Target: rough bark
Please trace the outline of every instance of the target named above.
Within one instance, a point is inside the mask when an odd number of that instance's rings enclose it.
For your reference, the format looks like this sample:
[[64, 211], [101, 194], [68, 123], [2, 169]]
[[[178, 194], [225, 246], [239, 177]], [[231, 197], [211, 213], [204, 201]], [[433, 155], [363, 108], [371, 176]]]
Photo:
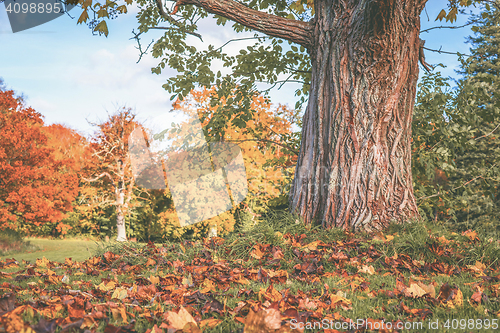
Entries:
[[[293, 25], [288, 20], [257, 12], [231, 0], [179, 0], [176, 5], [193, 4], [266, 34], [290, 40], [306, 47], [312, 59], [312, 77], [308, 105], [304, 116], [301, 147], [295, 176], [290, 195], [290, 208], [304, 218], [306, 224], [318, 220], [325, 227], [337, 226], [356, 231], [382, 229], [392, 220], [399, 221], [418, 216], [413, 190], [411, 168], [411, 122], [418, 74], [420, 15], [426, 0], [315, 0], [315, 18], [310, 23], [298, 22]], [[293, 35], [283, 31], [292, 28]]]
[[357, 231], [385, 228], [391, 220], [400, 220], [418, 216], [413, 190], [411, 168], [411, 122], [418, 75], [419, 35], [419, 15], [422, 9], [416, 1], [332, 1], [315, 1], [315, 44], [311, 51], [312, 67], [312, 79], [308, 104], [304, 118], [302, 133], [302, 144], [290, 197], [291, 209], [301, 215], [308, 224], [315, 220], [327, 227], [336, 226]]
[[[176, 12], [179, 6], [184, 5], [195, 5], [203, 8], [210, 13], [219, 15], [257, 31], [262, 32], [270, 36], [286, 39], [308, 48], [312, 47], [312, 32], [313, 26], [307, 22], [296, 20], [288, 19], [269, 14], [252, 9], [238, 2], [231, 0], [178, 0], [172, 14]], [[160, 2], [158, 5], [160, 13], [169, 20], [169, 15], [164, 10]]]

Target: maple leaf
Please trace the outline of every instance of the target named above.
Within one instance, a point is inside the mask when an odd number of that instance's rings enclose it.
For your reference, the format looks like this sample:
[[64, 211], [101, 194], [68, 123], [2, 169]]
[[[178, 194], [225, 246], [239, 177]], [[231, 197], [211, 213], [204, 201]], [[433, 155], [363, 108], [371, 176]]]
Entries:
[[375, 270], [373, 266], [372, 265], [368, 266], [367, 265], [363, 265], [360, 269], [360, 267], [358, 267], [358, 272], [363, 273], [367, 273], [371, 275], [375, 274]]
[[216, 292], [216, 287], [213, 281], [209, 279], [205, 278], [205, 279], [203, 282], [203, 286], [204, 286], [202, 290], [200, 291], [203, 293], [207, 293], [211, 291], [214, 292]]
[[147, 279], [153, 284], [159, 284], [160, 282], [160, 278], [156, 276], [151, 276]]
[[276, 247], [273, 247], [272, 251], [273, 259], [283, 259], [284, 257], [284, 255], [280, 248]]
[[150, 258], [149, 257], [145, 265], [148, 266], [152, 266], [156, 265], [156, 261]]
[[193, 324], [197, 327], [196, 321], [195, 320], [187, 310], [182, 306], [181, 306], [178, 312], [178, 313], [171, 311], [167, 311], [163, 316], [164, 320], [166, 320], [174, 329], [179, 330], [183, 330], [185, 326], [189, 323]]
[[202, 329], [206, 327], [208, 328], [212, 328], [218, 325], [218, 324], [222, 322], [222, 320], [213, 318], [209, 318], [211, 319], [205, 319], [201, 321], [200, 321], [199, 325], [201, 329]]
[[271, 309], [261, 310], [255, 313], [251, 308], [248, 314], [244, 321], [245, 326], [244, 333], [262, 333], [273, 332], [281, 327], [281, 316], [278, 310], [270, 308]]
[[299, 302], [299, 309], [306, 309], [313, 310], [317, 309], [317, 304], [313, 301], [309, 300], [309, 298], [304, 299], [300, 299]]
[[474, 265], [468, 265], [467, 267], [472, 271], [473, 271], [476, 276], [484, 276], [484, 271], [486, 268], [486, 266], [480, 262], [478, 261], [476, 261]]
[[104, 292], [111, 290], [115, 288], [116, 284], [114, 281], [110, 281], [107, 283], [103, 282], [97, 286], [101, 291], [106, 291]]
[[483, 292], [481, 290], [477, 290], [471, 297], [471, 300], [477, 304], [478, 305], [482, 304], [481, 303]]
[[254, 245], [254, 249], [250, 252], [250, 256], [256, 259], [262, 259], [262, 257], [266, 254], [261, 251], [260, 246], [256, 245]]
[[427, 293], [426, 291], [417, 284], [415, 283], [411, 283], [409, 287], [404, 289], [403, 292], [405, 296], [410, 297], [416, 298], [421, 297]]

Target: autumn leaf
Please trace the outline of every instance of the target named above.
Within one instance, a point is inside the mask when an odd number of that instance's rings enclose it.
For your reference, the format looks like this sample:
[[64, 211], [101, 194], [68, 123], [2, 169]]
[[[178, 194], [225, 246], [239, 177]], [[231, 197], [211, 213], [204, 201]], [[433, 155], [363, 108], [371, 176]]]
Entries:
[[470, 265], [466, 266], [476, 275], [474, 276], [484, 276], [484, 271], [486, 268], [486, 266], [480, 262], [478, 261], [476, 261], [474, 265]]
[[151, 276], [147, 279], [153, 284], [159, 284], [160, 282], [160, 278], [156, 276]]
[[371, 275], [375, 274], [375, 270], [373, 266], [372, 265], [368, 266], [366, 265], [361, 266], [363, 267], [358, 267], [358, 272], [363, 273], [367, 273]]
[[112, 299], [115, 298], [121, 300], [122, 300], [127, 297], [128, 294], [126, 289], [119, 287], [115, 289], [111, 297]]
[[188, 323], [192, 323], [196, 326], [197, 326], [196, 322], [189, 312], [182, 306], [181, 306], [178, 312], [178, 313], [172, 311], [168, 311], [164, 314], [164, 318], [171, 326], [177, 330], [182, 330]]
[[205, 279], [203, 283], [203, 287], [201, 291], [203, 293], [207, 293], [211, 291], [214, 292], [216, 292], [216, 286], [213, 281], [212, 281], [209, 279]]
[[202, 329], [206, 328], [204, 327], [211, 328], [212, 328], [216, 326], [220, 323], [222, 322], [222, 320], [213, 318], [209, 318], [211, 319], [205, 319], [201, 321], [200, 320], [199, 327]]
[[43, 256], [43, 258], [41, 259], [36, 259], [36, 264], [39, 268], [40, 267], [44, 268], [49, 267], [50, 263], [50, 261]]
[[281, 327], [281, 316], [278, 310], [270, 308], [272, 309], [261, 310], [255, 313], [251, 308], [249, 313], [245, 319], [244, 323], [245, 323], [244, 333], [262, 333], [273, 332]]
[[448, 283], [444, 283], [441, 287], [439, 292], [438, 299], [443, 305], [450, 308], [461, 307], [463, 304], [463, 295], [460, 289], [456, 287], [451, 287]]
[[187, 277], [183, 277], [182, 282], [183, 285], [190, 287], [194, 286], [191, 274], [190, 273]]
[[479, 239], [478, 235], [476, 231], [473, 231], [469, 229], [469, 230], [462, 232], [462, 235], [467, 237], [468, 238], [472, 241], [474, 241], [479, 240]]
[[256, 259], [262, 259], [262, 257], [266, 254], [261, 251], [260, 246], [256, 245], [254, 245], [254, 249], [250, 252], [250, 256]]
[[105, 292], [111, 290], [115, 288], [116, 284], [114, 281], [110, 281], [106, 283], [104, 282], [103, 282], [97, 286], [100, 290]]
[[148, 266], [152, 266], [156, 265], [156, 261], [150, 258], [149, 257], [145, 265]]
[[427, 293], [427, 292], [416, 283], [411, 283], [409, 287], [404, 289], [404, 291], [403, 292], [405, 296], [410, 297], [416, 298], [421, 297]]

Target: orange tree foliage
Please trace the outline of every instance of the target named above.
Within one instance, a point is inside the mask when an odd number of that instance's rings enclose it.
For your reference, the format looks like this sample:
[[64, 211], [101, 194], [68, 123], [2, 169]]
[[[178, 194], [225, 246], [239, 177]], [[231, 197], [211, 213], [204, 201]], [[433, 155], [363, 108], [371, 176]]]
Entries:
[[65, 160], [68, 173], [69, 172], [80, 172], [88, 163], [90, 156], [90, 154], [87, 141], [84, 136], [80, 135], [79, 133], [72, 129], [60, 124], [53, 124], [42, 128], [47, 137], [47, 146], [54, 149], [54, 158], [57, 160]]
[[[248, 194], [246, 199], [238, 208], [252, 213], [253, 218], [269, 206], [287, 202], [288, 187], [296, 161], [296, 146], [293, 146], [293, 133], [292, 124], [297, 123], [298, 112], [282, 105], [273, 110], [270, 103], [261, 96], [255, 96], [251, 104], [252, 119], [236, 124], [230, 119], [225, 119], [221, 124], [224, 128], [220, 141], [238, 144], [242, 151], [248, 183]], [[216, 141], [211, 136], [209, 124], [213, 124], [217, 109], [224, 106], [225, 98], [221, 98], [221, 105], [211, 107], [210, 98], [215, 90], [204, 88], [200, 90], [192, 90], [189, 96], [181, 101], [177, 100], [173, 105], [175, 110], [182, 110], [189, 118], [168, 134], [173, 141], [173, 145], [179, 147], [186, 143], [186, 138], [198, 129], [198, 118], [200, 120], [207, 142]], [[232, 230], [235, 221], [232, 210], [211, 219], [205, 224], [218, 226], [219, 233]], [[169, 210], [160, 214], [167, 228], [172, 228], [169, 222], [176, 219], [174, 210]], [[179, 230], [171, 230], [175, 233], [180, 237]], [[196, 229], [197, 224], [189, 228]]]
[[43, 131], [47, 136], [47, 146], [54, 149], [54, 158], [65, 162], [64, 170], [68, 173], [74, 174], [80, 179], [78, 196], [73, 203], [74, 210], [69, 213], [69, 217], [62, 220], [59, 225], [61, 230], [52, 228], [51, 224], [47, 224], [38, 230], [39, 233], [44, 235], [49, 234], [53, 236], [69, 233], [73, 234], [88, 233], [92, 233], [98, 230], [98, 226], [92, 217], [100, 212], [100, 208], [96, 205], [89, 204], [89, 202], [99, 202], [100, 197], [99, 188], [81, 180], [81, 177], [87, 176], [92, 173], [97, 161], [92, 157], [90, 145], [86, 138], [74, 130], [58, 123], [52, 125], [43, 127]]
[[65, 213], [72, 210], [71, 204], [78, 192], [78, 180], [75, 174], [66, 172], [65, 167], [69, 161], [62, 159], [58, 159], [54, 154], [54, 149], [47, 146], [47, 137], [42, 129], [43, 125], [42, 116], [33, 109], [25, 107], [21, 100], [14, 97], [14, 91], [0, 91], [0, 229], [5, 230], [6, 228], [31, 233], [44, 223], [59, 223], [66, 215]]

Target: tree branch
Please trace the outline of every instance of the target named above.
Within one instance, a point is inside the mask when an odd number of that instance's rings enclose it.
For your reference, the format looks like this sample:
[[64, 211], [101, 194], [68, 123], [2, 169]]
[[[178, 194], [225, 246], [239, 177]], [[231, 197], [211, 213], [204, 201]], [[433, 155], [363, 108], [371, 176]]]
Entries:
[[474, 20], [472, 21], [460, 26], [437, 26], [426, 29], [420, 31], [420, 33], [428, 32], [435, 29], [459, 29], [467, 26], [479, 22], [476, 20]]
[[89, 179], [82, 177], [83, 180], [89, 182], [93, 182], [100, 179], [100, 178], [107, 177], [112, 183], [115, 188], [116, 188], [116, 185], [113, 179], [109, 173], [105, 172], [104, 172], [92, 179]]
[[[193, 5], [204, 8], [207, 12], [222, 16], [246, 27], [263, 33], [267, 35], [288, 40], [303, 46], [309, 50], [312, 46], [312, 40], [313, 27], [310, 23], [297, 20], [288, 19], [269, 14], [256, 10], [250, 8], [240, 3], [233, 0], [177, 0], [172, 15], [178, 11], [178, 7], [184, 5]], [[157, 0], [159, 3], [161, 0]]]
[[496, 129], [497, 130], [500, 126], [500, 122], [491, 132], [485, 135], [481, 136], [477, 138], [475, 138], [475, 140], [479, 140], [480, 139], [488, 136], [494, 133]]
[[[457, 55], [457, 52], [454, 52], [442, 51], [441, 48], [438, 50], [432, 49], [425, 47], [423, 47], [421, 48], [429, 51], [436, 52], [441, 54], [442, 53], [446, 54]], [[460, 55], [462, 55], [470, 57], [472, 55], [464, 54], [460, 53]]]
[[[185, 30], [185, 28], [170, 15], [174, 15], [177, 11], [176, 9], [177, 7], [177, 3], [174, 10], [171, 14], [167, 12], [164, 8], [161, 0], [156, 0], [157, 5], [159, 12], [168, 22], [177, 27], [182, 31], [186, 33], [194, 36], [197, 37], [203, 42], [202, 36], [199, 34], [195, 32]], [[156, 29], [169, 29], [167, 28], [163, 28], [159, 27]], [[151, 29], [153, 28], [148, 28]]]
[[[417, 200], [422, 201], [418, 206], [418, 207], [427, 199], [438, 196], [442, 194], [446, 194], [452, 191], [456, 190], [465, 186], [479, 178], [484, 178], [483, 175], [479, 175], [479, 176], [473, 178], [459, 186], [458, 186], [443, 193], [442, 193], [439, 191], [435, 194], [423, 197], [417, 198]], [[492, 169], [492, 168], [496, 166], [496, 163], [490, 167], [488, 171]]]

